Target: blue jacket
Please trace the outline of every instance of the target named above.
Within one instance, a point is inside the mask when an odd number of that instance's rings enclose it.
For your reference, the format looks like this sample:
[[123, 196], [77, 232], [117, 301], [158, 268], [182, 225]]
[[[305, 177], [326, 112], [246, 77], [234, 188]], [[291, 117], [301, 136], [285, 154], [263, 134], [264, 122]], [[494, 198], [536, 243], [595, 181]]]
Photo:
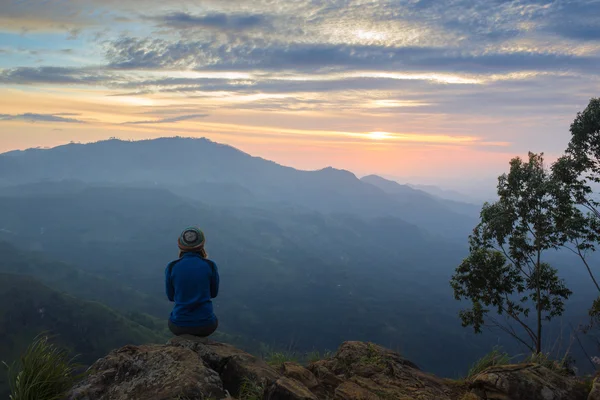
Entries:
[[181, 258], [168, 264], [165, 273], [166, 294], [169, 300], [176, 303], [170, 315], [171, 322], [177, 326], [196, 327], [208, 326], [214, 324], [216, 320], [211, 299], [217, 297], [219, 289], [219, 276], [217, 267], [214, 262], [201, 258], [197, 253], [185, 253]]

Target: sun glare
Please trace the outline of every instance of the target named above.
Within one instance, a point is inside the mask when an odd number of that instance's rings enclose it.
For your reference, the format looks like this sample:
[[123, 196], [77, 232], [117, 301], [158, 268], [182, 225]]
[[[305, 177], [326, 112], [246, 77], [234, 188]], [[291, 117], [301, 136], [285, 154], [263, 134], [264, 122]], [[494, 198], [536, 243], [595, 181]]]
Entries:
[[369, 133], [369, 137], [374, 140], [383, 140], [388, 139], [390, 138], [390, 134], [387, 132], [383, 132], [377, 131], [375, 132], [371, 132]]

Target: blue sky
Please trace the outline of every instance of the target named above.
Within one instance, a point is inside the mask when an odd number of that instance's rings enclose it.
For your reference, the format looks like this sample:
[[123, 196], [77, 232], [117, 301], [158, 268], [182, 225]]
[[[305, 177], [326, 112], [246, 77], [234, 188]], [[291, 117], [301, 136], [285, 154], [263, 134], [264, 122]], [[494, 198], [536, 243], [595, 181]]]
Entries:
[[481, 178], [502, 172], [512, 155], [523, 155], [529, 150], [545, 152], [550, 158], [560, 155], [569, 138], [568, 125], [591, 98], [600, 96], [600, 0], [554, 1], [447, 0], [241, 1], [70, 0], [24, 1], [0, 0], [0, 151], [36, 146], [51, 146], [70, 141], [92, 141], [114, 136], [133, 139], [175, 135], [204, 136], [289, 165], [310, 169], [333, 165], [363, 174], [376, 173], [397, 177], [420, 176], [432, 182], [458, 177]]

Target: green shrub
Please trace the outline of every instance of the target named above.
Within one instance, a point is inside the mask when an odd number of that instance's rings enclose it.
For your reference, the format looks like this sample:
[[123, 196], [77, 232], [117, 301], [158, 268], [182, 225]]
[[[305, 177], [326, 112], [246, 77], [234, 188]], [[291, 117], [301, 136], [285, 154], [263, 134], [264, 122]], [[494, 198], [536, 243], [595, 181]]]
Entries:
[[8, 369], [8, 380], [10, 388], [10, 400], [60, 400], [73, 385], [75, 381], [75, 371], [77, 367], [64, 350], [49, 342], [47, 336], [37, 336], [17, 362], [9, 366], [5, 363]]
[[502, 365], [506, 365], [510, 363], [511, 359], [507, 352], [503, 352], [499, 347], [495, 347], [492, 351], [484, 356], [473, 364], [469, 370], [467, 377], [471, 378], [482, 372], [488, 368], [494, 366]]

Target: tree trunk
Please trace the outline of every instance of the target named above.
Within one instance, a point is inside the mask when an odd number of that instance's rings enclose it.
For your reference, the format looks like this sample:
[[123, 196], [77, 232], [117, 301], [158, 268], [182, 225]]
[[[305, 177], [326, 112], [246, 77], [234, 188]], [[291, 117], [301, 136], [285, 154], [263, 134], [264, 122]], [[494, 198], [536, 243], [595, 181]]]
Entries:
[[542, 312], [541, 305], [542, 307], [540, 277], [541, 273], [541, 252], [538, 248], [537, 254], [536, 273], [536, 281], [537, 303], [537, 329], [536, 352], [537, 354], [541, 353], [542, 333]]

